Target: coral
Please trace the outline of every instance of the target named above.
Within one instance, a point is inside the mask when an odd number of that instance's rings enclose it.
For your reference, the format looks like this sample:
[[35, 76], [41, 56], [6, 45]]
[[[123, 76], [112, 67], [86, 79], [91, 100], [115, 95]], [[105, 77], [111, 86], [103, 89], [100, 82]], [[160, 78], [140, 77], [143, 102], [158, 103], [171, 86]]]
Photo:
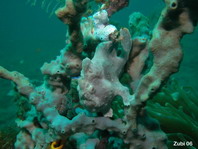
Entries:
[[188, 34], [193, 32], [194, 28], [194, 21], [192, 17], [191, 9], [188, 4], [188, 2], [184, 3], [183, 1], [177, 0], [165, 0], [166, 7], [164, 8], [156, 26], [153, 31], [151, 40], [148, 45], [153, 55], [153, 64], [148, 73], [142, 77], [134, 95], [134, 98], [136, 102], [134, 106], [136, 107], [140, 107], [149, 99], [150, 95], [156, 91], [160, 86], [163, 81], [173, 73], [178, 71], [179, 64], [182, 58], [182, 51], [180, 41], [184, 34]]
[[59, 8], [56, 12], [57, 17], [62, 20], [65, 24], [69, 24], [70, 25], [75, 23], [79, 23], [79, 20], [84, 12], [86, 11], [86, 5], [87, 7], [86, 3], [89, 1], [85, 0], [81, 0], [83, 1], [79, 0], [75, 1], [71, 0], [67, 0], [66, 2], [65, 0], [65, 6], [63, 8]]
[[30, 135], [28, 133], [24, 132], [20, 132], [17, 136], [17, 140], [15, 144], [15, 148], [18, 149], [22, 149], [20, 148], [25, 149], [27, 148], [34, 149], [34, 144], [33, 140], [32, 140]]
[[97, 12], [92, 16], [88, 17], [84, 17], [81, 23], [81, 28], [84, 39], [86, 42], [90, 40], [108, 41], [110, 37], [110, 35], [117, 31], [116, 27], [113, 25], [109, 24], [109, 20], [107, 11], [106, 10], [102, 10]]
[[32, 93], [33, 87], [33, 86], [30, 82], [28, 78], [27, 78], [22, 74], [18, 72], [15, 71], [11, 72], [10, 72], [4, 68], [0, 66], [0, 74], [1, 78], [2, 78], [6, 79], [11, 80], [16, 84], [17, 88], [18, 91], [23, 95], [28, 95], [31, 91]]
[[94, 23], [94, 35], [96, 39], [100, 39], [101, 41], [105, 41], [109, 40], [109, 35], [112, 33], [116, 31], [116, 27], [112, 25], [108, 25], [109, 20], [108, 18], [108, 14], [106, 10], [102, 10], [98, 12], [93, 15]]
[[[129, 93], [128, 88], [124, 87], [119, 81], [118, 77], [122, 71], [122, 69], [125, 64], [131, 49], [131, 38], [129, 33], [127, 29], [122, 29], [120, 32], [121, 37], [122, 51], [119, 51], [121, 55], [117, 55], [115, 47], [111, 46], [114, 44], [111, 42], [106, 42], [99, 44], [97, 48], [94, 56], [92, 60], [91, 60], [87, 58], [83, 60], [82, 68], [81, 77], [79, 80], [79, 95], [81, 99], [81, 101], [89, 110], [97, 112], [101, 111], [106, 112], [108, 111], [113, 98], [117, 95], [118, 95], [122, 96], [124, 101], [125, 105], [129, 105], [130, 104], [130, 100], [131, 98]], [[117, 67], [112, 67], [114, 65]]]
[[129, 4], [129, 0], [107, 0], [107, 3], [106, 1], [102, 7], [102, 9], [106, 9], [108, 13], [109, 17], [110, 16], [117, 12], [125, 7], [127, 7]]
[[[16, 122], [20, 130], [16, 138], [15, 147], [17, 149], [25, 148], [36, 149], [59, 148], [94, 148], [98, 149], [107, 148], [136, 148], [149, 149], [154, 148], [167, 149], [167, 136], [160, 128], [159, 123], [154, 119], [148, 116], [145, 108], [147, 100], [151, 98], [151, 94], [155, 93], [165, 79], [178, 70], [179, 63], [182, 57], [181, 47], [179, 42], [184, 34], [191, 33], [194, 29], [197, 22], [197, 18], [195, 14], [197, 11], [196, 7], [192, 6], [192, 1], [178, 0], [165, 0], [166, 6], [163, 11], [159, 20], [151, 35], [148, 19], [140, 13], [135, 13], [130, 16], [129, 26], [132, 36], [127, 28], [122, 28], [118, 31], [117, 27], [109, 23], [109, 16], [128, 5], [128, 0], [118, 0], [100, 1], [103, 5], [95, 12], [89, 16], [87, 16], [89, 0], [66, 0], [64, 6], [56, 11], [56, 15], [64, 24], [68, 25], [68, 31], [65, 48], [61, 50], [61, 54], [56, 59], [44, 64], [41, 68], [44, 79], [41, 85], [37, 86], [22, 74], [16, 71], [12, 72], [0, 66], [0, 77], [14, 82], [15, 85], [17, 105], [21, 105], [18, 114]], [[147, 63], [150, 54], [154, 55], [151, 68]], [[185, 119], [193, 124], [192, 119], [184, 115], [174, 114], [179, 117], [185, 116]], [[181, 120], [180, 120], [185, 127], [187, 122]], [[176, 111], [176, 109], [171, 107], [171, 110]], [[147, 66], [148, 70], [144, 70]]]
[[136, 12], [132, 13], [129, 17], [129, 22], [128, 20], [129, 27], [131, 32], [130, 32], [133, 37], [145, 36], [149, 36], [151, 31], [150, 29], [149, 20], [149, 19], [139, 12]]
[[147, 18], [142, 14], [138, 12], [134, 12], [136, 13], [132, 13], [129, 17], [129, 22], [128, 22], [132, 36], [133, 40], [133, 45], [129, 58], [127, 65], [127, 71], [130, 76], [131, 76], [133, 81], [130, 84], [130, 85], [134, 91], [135, 91], [142, 77], [142, 73], [145, 66], [145, 62], [147, 59], [149, 54], [148, 47], [148, 43], [151, 37], [150, 25], [149, 26], [148, 18]]

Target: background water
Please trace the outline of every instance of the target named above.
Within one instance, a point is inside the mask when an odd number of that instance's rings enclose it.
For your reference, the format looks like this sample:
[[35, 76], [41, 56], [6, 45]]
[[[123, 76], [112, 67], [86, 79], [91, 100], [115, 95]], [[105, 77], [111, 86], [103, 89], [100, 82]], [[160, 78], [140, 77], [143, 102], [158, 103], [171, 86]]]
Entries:
[[[18, 1], [14, 0], [1, 0], [0, 3], [0, 65], [10, 70], [16, 70], [22, 73], [31, 79], [41, 79], [42, 77], [40, 72], [40, 68], [44, 62], [48, 62], [56, 57], [59, 53], [60, 49], [64, 47], [65, 41], [66, 26], [53, 15], [53, 16], [49, 18], [49, 14], [45, 10], [41, 9], [40, 5], [32, 6], [30, 4], [26, 4], [25, 0]], [[184, 58], [181, 64], [180, 71], [174, 76], [178, 81], [181, 85], [190, 86], [198, 91], [198, 78], [197, 80], [198, 72], [198, 31], [196, 30], [193, 34], [185, 36], [182, 42], [184, 54]], [[137, 11], [141, 12], [150, 18], [152, 26], [157, 20], [157, 18], [160, 14], [161, 9], [163, 6], [162, 0], [132, 0], [129, 7], [121, 11], [112, 17], [114, 22], [118, 22], [122, 26], [127, 26], [128, 22], [128, 17], [132, 12]], [[13, 121], [15, 117], [15, 112], [16, 108], [13, 101], [11, 99], [7, 94], [11, 88], [10, 81], [0, 80], [0, 127], [2, 127]]]

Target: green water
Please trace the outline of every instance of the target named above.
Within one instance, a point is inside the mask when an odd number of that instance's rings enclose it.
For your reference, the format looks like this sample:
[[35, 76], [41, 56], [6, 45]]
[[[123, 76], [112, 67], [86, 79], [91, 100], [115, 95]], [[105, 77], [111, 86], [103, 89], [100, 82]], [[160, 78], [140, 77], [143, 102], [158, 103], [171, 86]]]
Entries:
[[[0, 65], [10, 70], [16, 70], [33, 80], [41, 80], [42, 76], [40, 72], [40, 68], [44, 62], [48, 62], [56, 57], [61, 49], [65, 46], [65, 41], [66, 27], [55, 15], [49, 16], [39, 3], [35, 6], [31, 6], [30, 4], [26, 4], [25, 0], [18, 1], [14, 0], [1, 0], [0, 3]], [[194, 33], [186, 36], [182, 39], [182, 43], [184, 55], [183, 62], [182, 60], [179, 72], [173, 76], [182, 85], [189, 86], [198, 91], [198, 29], [196, 29]], [[160, 0], [132, 0], [129, 6], [112, 17], [112, 21], [119, 23], [120, 26], [128, 26], [128, 17], [132, 12], [137, 11], [141, 12], [151, 19], [151, 24], [154, 25], [163, 7], [163, 2]], [[12, 86], [9, 81], [7, 81], [0, 79], [0, 128], [5, 127], [14, 121], [16, 108], [12, 98], [7, 95]]]

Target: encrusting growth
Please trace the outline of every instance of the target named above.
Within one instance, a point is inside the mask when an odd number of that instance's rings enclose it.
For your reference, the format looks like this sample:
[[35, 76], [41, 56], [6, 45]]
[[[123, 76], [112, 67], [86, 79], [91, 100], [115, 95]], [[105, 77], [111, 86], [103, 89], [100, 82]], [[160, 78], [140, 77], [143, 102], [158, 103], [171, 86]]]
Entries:
[[149, 48], [153, 55], [153, 65], [148, 73], [142, 78], [138, 87], [135, 93], [135, 98], [140, 105], [141, 101], [143, 103], [149, 98], [151, 94], [155, 92], [160, 86], [163, 81], [173, 73], [177, 72], [179, 67], [180, 62], [182, 58], [182, 51], [180, 43], [181, 38], [186, 34], [192, 33], [194, 30], [194, 23], [191, 17], [191, 8], [187, 5], [188, 3], [181, 0], [166, 0], [166, 6], [163, 11], [153, 32], [151, 41], [149, 43]]
[[122, 49], [118, 52], [121, 54], [117, 54], [119, 48], [116, 44], [111, 41], [105, 42], [100, 43], [97, 48], [94, 56], [91, 60], [87, 58], [83, 60], [81, 75], [81, 77], [79, 80], [79, 86], [78, 88], [79, 92], [79, 96], [83, 105], [92, 111], [97, 112], [101, 111], [106, 112], [109, 110], [112, 101], [115, 96], [118, 95], [122, 96], [125, 104], [128, 105], [130, 104], [131, 95], [129, 93], [128, 88], [124, 87], [119, 81], [119, 76], [123, 70], [122, 70], [128, 58], [131, 48], [132, 44], [130, 35], [128, 29], [121, 29], [120, 34]]
[[[87, 0], [66, 0], [64, 7], [60, 8], [56, 11], [56, 15], [64, 24], [68, 25], [68, 31], [65, 48], [61, 50], [61, 54], [54, 60], [49, 63], [45, 63], [41, 68], [42, 73], [45, 77], [42, 85], [38, 86], [34, 86], [25, 76], [18, 72], [12, 72], [0, 66], [0, 77], [4, 79], [10, 80], [14, 83], [19, 94], [25, 98], [29, 107], [25, 111], [23, 115], [16, 120], [17, 126], [21, 129], [16, 138], [15, 148], [20, 149], [77, 148], [82, 149], [86, 148], [95, 149], [107, 148], [154, 149], [167, 149], [167, 137], [165, 133], [161, 131], [160, 127], [157, 121], [149, 117], [145, 109], [146, 102], [150, 97], [161, 85], [163, 81], [178, 70], [179, 64], [182, 58], [182, 53], [180, 41], [184, 34], [192, 33], [197, 23], [197, 6], [192, 5], [193, 2], [198, 3], [196, 0], [165, 0], [166, 6], [163, 10], [157, 24], [151, 34], [151, 30], [147, 18], [140, 13], [134, 13], [130, 16], [129, 25], [130, 29], [124, 28], [118, 29], [109, 22], [110, 17], [116, 12], [128, 5], [129, 0], [115, 0], [101, 1], [101, 6], [99, 10], [88, 17], [85, 15], [89, 1]], [[123, 116], [114, 117], [114, 114], [121, 112], [113, 106], [115, 100], [122, 99], [123, 109]], [[145, 72], [146, 62], [151, 54], [153, 55], [153, 65]], [[122, 74], [128, 74], [132, 81], [123, 83], [121, 80]], [[20, 96], [17, 101], [20, 102]]]

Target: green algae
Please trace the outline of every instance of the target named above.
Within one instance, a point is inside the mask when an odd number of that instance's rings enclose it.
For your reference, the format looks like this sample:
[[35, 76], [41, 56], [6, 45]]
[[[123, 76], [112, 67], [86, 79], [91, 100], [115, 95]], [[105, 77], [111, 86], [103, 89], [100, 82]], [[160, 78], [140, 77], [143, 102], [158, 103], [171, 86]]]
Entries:
[[[198, 133], [198, 96], [196, 92], [190, 87], [185, 87], [181, 86], [174, 80], [170, 80], [169, 83], [158, 92], [147, 104], [147, 110], [149, 115], [154, 118], [158, 120], [160, 124], [163, 131], [167, 133], [169, 140], [169, 148], [173, 147], [174, 140], [175, 141], [185, 141], [183, 142], [192, 141], [193, 143], [193, 147], [198, 147], [198, 141], [197, 143]], [[188, 145], [184, 147], [188, 148]], [[190, 145], [189, 148], [191, 147]]]

